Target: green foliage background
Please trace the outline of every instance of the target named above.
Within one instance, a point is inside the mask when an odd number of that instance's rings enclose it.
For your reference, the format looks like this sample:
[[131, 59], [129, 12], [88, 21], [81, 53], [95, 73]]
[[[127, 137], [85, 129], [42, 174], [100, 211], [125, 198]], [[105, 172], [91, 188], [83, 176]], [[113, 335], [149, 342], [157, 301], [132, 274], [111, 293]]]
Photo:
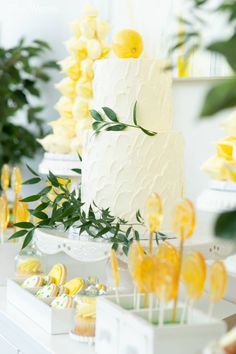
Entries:
[[[43, 61], [42, 57], [50, 48], [46, 42], [41, 40], [34, 40], [28, 46], [22, 38], [16, 46], [8, 49], [0, 47], [0, 168], [5, 163], [15, 164], [20, 162], [23, 157], [32, 158], [39, 147], [40, 147], [35, 138], [41, 137], [44, 133], [43, 127], [44, 121], [41, 116], [44, 108], [40, 103], [41, 92], [39, 84], [42, 82], [47, 83], [50, 79], [47, 70], [59, 68], [55, 61]], [[20, 111], [24, 116], [24, 125], [15, 123], [16, 116]]]

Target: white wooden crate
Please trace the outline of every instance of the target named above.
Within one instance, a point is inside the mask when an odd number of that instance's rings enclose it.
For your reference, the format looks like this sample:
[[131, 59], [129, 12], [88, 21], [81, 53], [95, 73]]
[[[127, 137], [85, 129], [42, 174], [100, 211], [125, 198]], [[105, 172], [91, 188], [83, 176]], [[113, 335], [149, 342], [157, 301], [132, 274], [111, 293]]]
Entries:
[[[141, 354], [145, 353], [154, 354], [165, 354], [174, 352], [176, 354], [194, 354], [200, 350], [210, 341], [218, 338], [227, 331], [225, 322], [214, 318], [211, 318], [200, 310], [194, 309], [188, 314], [187, 324], [167, 324], [160, 326], [151, 324], [147, 321], [148, 313], [148, 309], [142, 309], [138, 311], [125, 309], [130, 307], [133, 295], [124, 295], [121, 299], [121, 303], [122, 307], [116, 304], [115, 297], [111, 296], [104, 298], [98, 299], [97, 305], [96, 342], [96, 354]], [[171, 320], [172, 313], [172, 309], [170, 308], [165, 311], [165, 321]], [[180, 319], [183, 307], [180, 303], [177, 312], [177, 320]], [[154, 309], [153, 316], [154, 321], [158, 320], [159, 311]]]
[[21, 281], [16, 279], [9, 279], [7, 282], [7, 300], [20, 310], [27, 316], [41, 327], [47, 332], [51, 334], [66, 334], [70, 332], [73, 327], [73, 323], [74, 319], [75, 311], [74, 309], [56, 309], [51, 307], [49, 303], [40, 299], [36, 298], [30, 291], [21, 287]]

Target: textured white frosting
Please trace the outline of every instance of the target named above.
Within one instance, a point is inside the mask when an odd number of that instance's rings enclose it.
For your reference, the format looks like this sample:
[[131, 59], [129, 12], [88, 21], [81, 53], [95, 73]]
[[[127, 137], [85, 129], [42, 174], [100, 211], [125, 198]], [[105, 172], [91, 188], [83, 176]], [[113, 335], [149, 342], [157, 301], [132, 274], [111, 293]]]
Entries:
[[172, 126], [172, 80], [170, 71], [163, 71], [163, 67], [168, 63], [166, 61], [142, 59], [104, 59], [96, 62], [94, 66], [95, 72], [95, 76], [93, 84], [94, 94], [93, 108], [99, 111], [103, 106], [107, 106], [115, 111], [122, 122], [133, 123], [132, 117], [134, 104], [137, 100], [137, 118], [140, 125], [147, 129], [157, 131], [170, 130]]
[[99, 206], [105, 208], [109, 207], [113, 215], [119, 216], [131, 221], [136, 221], [135, 214], [138, 209], [144, 214], [144, 208], [147, 196], [153, 192], [159, 193], [162, 197], [164, 208], [164, 213], [163, 230], [170, 230], [172, 221], [174, 207], [182, 195], [183, 191], [183, 153], [184, 145], [182, 136], [180, 133], [172, 131], [160, 133], [153, 137], [148, 136], [138, 129], [130, 128], [121, 132], [111, 132], [104, 131], [97, 135], [92, 132], [87, 136], [87, 142], [83, 153], [82, 170], [82, 198], [88, 206], [94, 201]]

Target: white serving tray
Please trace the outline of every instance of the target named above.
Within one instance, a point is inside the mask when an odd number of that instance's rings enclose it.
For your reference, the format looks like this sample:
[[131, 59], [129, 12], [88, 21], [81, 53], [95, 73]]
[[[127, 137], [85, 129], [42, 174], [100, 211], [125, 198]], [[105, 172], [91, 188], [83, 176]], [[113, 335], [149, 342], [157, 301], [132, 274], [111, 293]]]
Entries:
[[[115, 354], [141, 354], [145, 353], [152, 354], [165, 354], [169, 353], [182, 354], [195, 354], [211, 341], [217, 339], [226, 332], [226, 326], [225, 322], [210, 317], [200, 310], [193, 309], [188, 313], [188, 324], [168, 324], [161, 326], [150, 324], [146, 319], [149, 313], [145, 308], [138, 311], [124, 309], [130, 307], [133, 295], [124, 295], [120, 297], [122, 307], [116, 304], [116, 300], [114, 296], [98, 299], [97, 304], [96, 343], [96, 354], [106, 354], [110, 353]], [[172, 308], [169, 307], [165, 312], [165, 320], [171, 320]], [[183, 305], [179, 304], [177, 312], [177, 319], [181, 317]], [[154, 310], [153, 315], [154, 320], [158, 320], [158, 310]]]
[[29, 290], [25, 289], [20, 286], [22, 280], [12, 279], [8, 279], [7, 284], [7, 301], [11, 303], [37, 324], [50, 334], [68, 334], [72, 330], [73, 326], [75, 311], [74, 309], [57, 309], [51, 308], [49, 304], [51, 301], [44, 301], [35, 297]]

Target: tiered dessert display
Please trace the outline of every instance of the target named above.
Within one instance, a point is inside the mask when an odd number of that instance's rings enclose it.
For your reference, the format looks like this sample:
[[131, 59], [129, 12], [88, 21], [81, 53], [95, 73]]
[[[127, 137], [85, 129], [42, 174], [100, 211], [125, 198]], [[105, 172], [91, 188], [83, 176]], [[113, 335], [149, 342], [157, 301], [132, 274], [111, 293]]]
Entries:
[[93, 68], [93, 63], [97, 60], [104, 58], [109, 54], [110, 48], [106, 43], [106, 39], [109, 28], [108, 23], [99, 19], [97, 10], [91, 6], [87, 6], [83, 18], [72, 23], [73, 38], [66, 42], [66, 47], [69, 52], [69, 56], [59, 63], [63, 72], [67, 77], [58, 83], [56, 87], [62, 95], [55, 107], [61, 117], [57, 120], [53, 121], [49, 124], [54, 132], [39, 141], [46, 151], [44, 158], [40, 166], [40, 172], [48, 174], [49, 170], [59, 175], [66, 176], [76, 176], [76, 173], [71, 170], [80, 166], [78, 154], [81, 155], [85, 131], [91, 127], [91, 116], [89, 112], [93, 95], [93, 90], [92, 85], [94, 73]]
[[198, 201], [198, 207], [203, 210], [213, 212], [221, 212], [233, 209], [236, 207], [236, 113], [234, 112], [222, 125], [224, 129], [229, 135], [220, 140], [216, 144], [216, 154], [205, 162], [202, 168], [212, 179], [209, 189], [205, 190], [199, 198]]

